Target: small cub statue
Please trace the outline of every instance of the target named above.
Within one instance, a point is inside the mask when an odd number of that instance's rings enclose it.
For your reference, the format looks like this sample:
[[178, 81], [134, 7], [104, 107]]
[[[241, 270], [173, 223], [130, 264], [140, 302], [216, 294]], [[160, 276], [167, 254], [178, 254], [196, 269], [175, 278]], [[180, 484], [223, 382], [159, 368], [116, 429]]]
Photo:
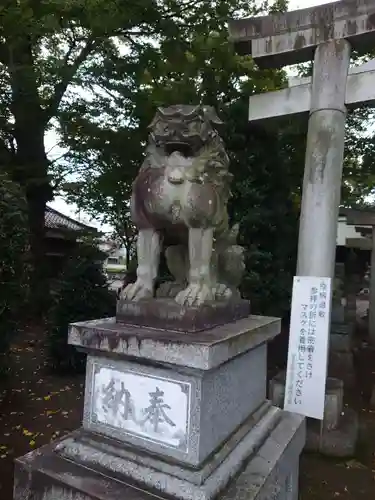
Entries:
[[229, 227], [227, 207], [232, 176], [228, 171], [229, 159], [218, 130], [222, 123], [212, 107], [204, 106], [177, 105], [158, 109], [155, 117], [150, 126], [151, 131], [144, 161], [134, 182], [131, 204], [132, 218], [138, 230], [137, 249], [138, 266], [136, 282], [126, 286], [121, 294], [121, 299], [137, 301], [154, 297], [154, 285], [158, 274], [160, 254], [164, 252], [168, 268], [174, 278], [174, 282], [164, 283], [157, 291], [157, 296], [172, 298], [181, 306], [196, 307], [215, 301], [226, 301], [239, 297], [238, 289], [244, 270], [243, 248], [236, 244], [239, 226]]

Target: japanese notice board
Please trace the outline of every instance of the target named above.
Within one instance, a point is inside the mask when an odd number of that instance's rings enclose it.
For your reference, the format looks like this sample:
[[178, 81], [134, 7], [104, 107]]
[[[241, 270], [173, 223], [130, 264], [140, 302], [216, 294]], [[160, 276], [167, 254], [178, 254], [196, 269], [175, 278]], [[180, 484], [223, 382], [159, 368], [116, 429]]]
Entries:
[[288, 356], [287, 373], [285, 390], [284, 409], [296, 413], [323, 421], [324, 412], [325, 390], [327, 372], [328, 350], [331, 310], [332, 278], [304, 277], [298, 276], [294, 278]]

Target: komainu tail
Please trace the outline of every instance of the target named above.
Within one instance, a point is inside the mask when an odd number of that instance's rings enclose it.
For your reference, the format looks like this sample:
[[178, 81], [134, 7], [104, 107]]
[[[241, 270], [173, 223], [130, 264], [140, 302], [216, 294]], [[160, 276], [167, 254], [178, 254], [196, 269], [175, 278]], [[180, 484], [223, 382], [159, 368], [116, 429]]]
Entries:
[[239, 224], [234, 224], [228, 231], [227, 236], [227, 240], [228, 246], [236, 245], [237, 244], [237, 240], [239, 233]]

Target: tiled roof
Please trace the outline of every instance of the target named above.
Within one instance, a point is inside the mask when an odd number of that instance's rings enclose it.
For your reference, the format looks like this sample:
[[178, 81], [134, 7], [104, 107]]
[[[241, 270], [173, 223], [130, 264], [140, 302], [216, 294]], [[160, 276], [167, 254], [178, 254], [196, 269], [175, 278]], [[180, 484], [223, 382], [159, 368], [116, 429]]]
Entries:
[[84, 231], [96, 232], [96, 229], [90, 226], [86, 225], [71, 218], [47, 206], [45, 216], [45, 224], [46, 228], [51, 229], [59, 229], [66, 230], [75, 231], [79, 232]]
[[362, 206], [354, 208], [355, 207], [352, 208], [340, 207], [339, 211], [339, 215], [344, 216], [348, 215], [354, 212], [371, 213], [375, 213], [375, 208], [372, 204], [368, 206]]

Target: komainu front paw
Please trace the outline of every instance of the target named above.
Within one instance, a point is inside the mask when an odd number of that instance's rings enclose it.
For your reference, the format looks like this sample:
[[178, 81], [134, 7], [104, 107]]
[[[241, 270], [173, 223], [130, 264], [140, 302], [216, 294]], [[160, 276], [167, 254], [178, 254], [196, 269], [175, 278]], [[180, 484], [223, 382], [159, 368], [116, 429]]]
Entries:
[[210, 302], [214, 300], [214, 292], [211, 287], [207, 285], [191, 284], [184, 290], [179, 293], [178, 294], [175, 299], [177, 303], [183, 306], [195, 307], [203, 305], [205, 303]]
[[137, 280], [135, 283], [127, 285], [121, 293], [120, 295], [120, 299], [132, 301], [138, 301], [144, 299], [153, 298], [153, 290], [148, 287], [141, 281]]

